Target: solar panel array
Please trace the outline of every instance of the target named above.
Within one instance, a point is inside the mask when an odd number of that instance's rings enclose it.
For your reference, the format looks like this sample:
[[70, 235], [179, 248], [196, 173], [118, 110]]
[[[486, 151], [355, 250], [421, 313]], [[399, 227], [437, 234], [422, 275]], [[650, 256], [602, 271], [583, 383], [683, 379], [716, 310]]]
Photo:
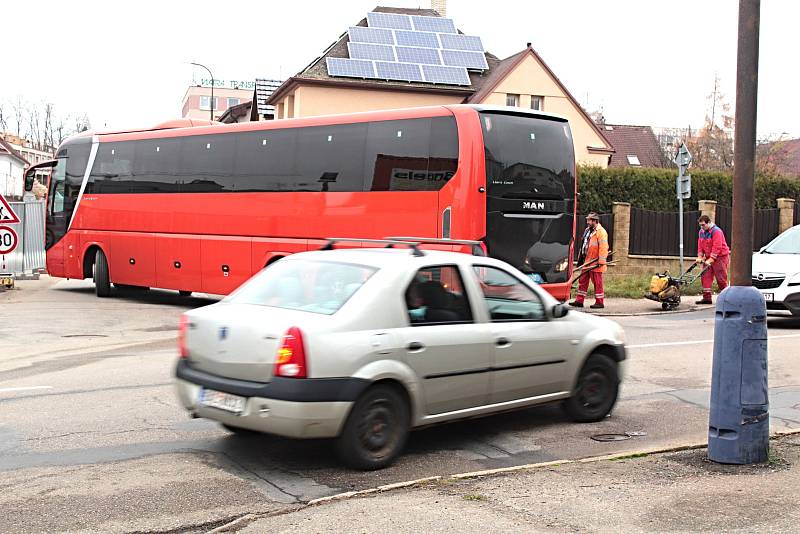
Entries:
[[488, 66], [480, 37], [459, 34], [452, 19], [439, 17], [417, 16], [390, 13], [370, 12], [367, 16], [369, 27], [358, 26], [349, 28], [348, 58], [326, 58], [329, 75], [335, 76], [458, 85], [471, 85], [468, 70], [487, 70]]

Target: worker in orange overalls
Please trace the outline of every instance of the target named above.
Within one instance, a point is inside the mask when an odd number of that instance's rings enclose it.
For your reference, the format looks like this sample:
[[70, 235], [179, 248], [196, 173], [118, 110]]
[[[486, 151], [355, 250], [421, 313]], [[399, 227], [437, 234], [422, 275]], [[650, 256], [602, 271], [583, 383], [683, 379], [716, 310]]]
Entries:
[[607, 259], [609, 247], [607, 231], [600, 225], [599, 217], [596, 213], [592, 212], [586, 216], [587, 226], [583, 235], [578, 263], [586, 266], [580, 276], [576, 300], [568, 304], [582, 309], [588, 290], [590, 279], [594, 287], [595, 295], [595, 302], [589, 308], [597, 309], [604, 308], [604, 297], [603, 274], [607, 269]]

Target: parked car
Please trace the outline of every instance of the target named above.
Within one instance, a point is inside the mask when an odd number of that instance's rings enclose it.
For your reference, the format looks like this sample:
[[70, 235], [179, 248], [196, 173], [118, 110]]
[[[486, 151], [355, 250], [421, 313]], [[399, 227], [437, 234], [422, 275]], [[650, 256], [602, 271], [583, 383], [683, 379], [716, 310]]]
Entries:
[[753, 285], [761, 291], [765, 298], [768, 315], [800, 316], [800, 224], [783, 232], [753, 255], [752, 266]]
[[494, 259], [455, 252], [417, 250], [412, 249], [343, 249], [297, 253], [269, 266], [220, 302], [185, 313], [181, 318], [176, 379], [179, 399], [192, 416], [216, 420], [232, 432], [251, 430], [296, 438], [336, 438], [335, 447], [345, 463], [357, 469], [376, 469], [389, 465], [400, 453], [411, 428], [561, 400], [571, 419], [583, 422], [600, 421], [610, 413], [616, 401], [626, 355], [622, 328], [610, 320], [569, 310], [510, 265]]

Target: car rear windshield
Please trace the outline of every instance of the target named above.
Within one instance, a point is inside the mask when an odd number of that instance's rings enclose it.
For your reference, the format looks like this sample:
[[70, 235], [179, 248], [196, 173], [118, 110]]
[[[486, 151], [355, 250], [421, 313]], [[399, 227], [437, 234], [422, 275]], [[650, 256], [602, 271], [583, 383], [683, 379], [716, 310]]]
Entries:
[[355, 264], [331, 262], [285, 259], [272, 264], [254, 277], [225, 299], [228, 302], [259, 305], [331, 315], [338, 311], [352, 295], [356, 293], [377, 269], [373, 267]]

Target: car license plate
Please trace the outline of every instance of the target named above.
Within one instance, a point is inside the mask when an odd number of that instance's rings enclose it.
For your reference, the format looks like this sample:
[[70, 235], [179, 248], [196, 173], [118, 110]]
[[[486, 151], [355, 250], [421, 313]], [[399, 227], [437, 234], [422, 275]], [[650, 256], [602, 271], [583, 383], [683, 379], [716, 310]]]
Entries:
[[765, 300], [768, 302], [772, 302], [774, 299], [774, 294], [772, 293], [764, 293]]
[[199, 401], [201, 405], [215, 408], [239, 415], [243, 412], [246, 400], [245, 398], [230, 394], [213, 390], [202, 388], [199, 395]]

